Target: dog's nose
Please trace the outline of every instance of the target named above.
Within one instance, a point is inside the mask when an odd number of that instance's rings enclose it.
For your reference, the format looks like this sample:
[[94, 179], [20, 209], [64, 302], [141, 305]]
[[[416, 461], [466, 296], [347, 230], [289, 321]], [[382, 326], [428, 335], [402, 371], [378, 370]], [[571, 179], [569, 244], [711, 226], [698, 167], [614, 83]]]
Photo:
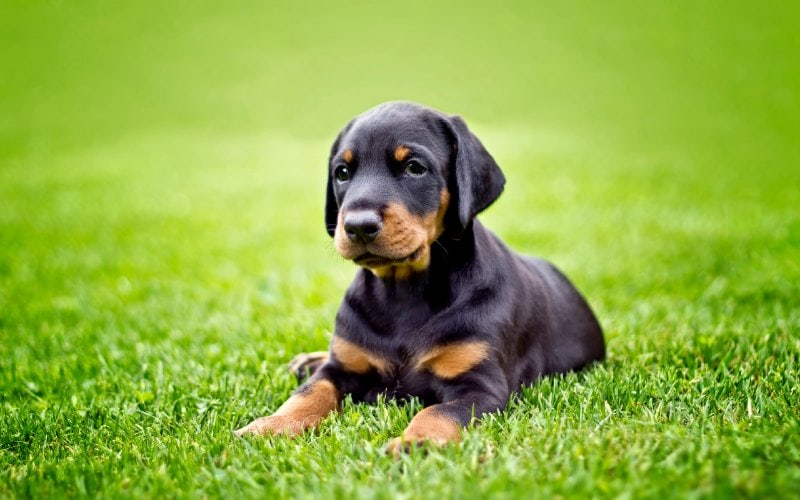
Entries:
[[374, 241], [382, 227], [382, 221], [380, 217], [376, 212], [370, 211], [355, 211], [347, 214], [344, 219], [344, 229], [347, 236], [352, 242], [370, 243]]

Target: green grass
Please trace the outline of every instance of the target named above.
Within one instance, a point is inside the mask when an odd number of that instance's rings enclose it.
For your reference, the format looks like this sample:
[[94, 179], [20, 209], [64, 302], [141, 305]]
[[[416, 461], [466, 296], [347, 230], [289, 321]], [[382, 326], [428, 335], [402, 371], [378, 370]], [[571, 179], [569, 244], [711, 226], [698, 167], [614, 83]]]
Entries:
[[[94, 496], [431, 498], [454, 497], [796, 497], [800, 476], [800, 89], [798, 10], [792, 3], [671, 2], [665, 5], [594, 2], [507, 6], [356, 3], [276, 6], [271, 3], [6, 1], [0, 8], [0, 497]], [[411, 99], [463, 115], [501, 164], [509, 180], [507, 191], [481, 219], [516, 249], [548, 258], [562, 268], [588, 297], [606, 330], [610, 358], [587, 372], [544, 380], [523, 392], [506, 411], [466, 431], [464, 444], [395, 461], [383, 454], [384, 443], [400, 433], [418, 406], [348, 404], [318, 430], [297, 439], [234, 439], [230, 431], [276, 408], [296, 385], [283, 366], [296, 352], [326, 348], [336, 308], [355, 268], [337, 257], [323, 228], [324, 167], [329, 145], [342, 123], [367, 107], [389, 99]]]

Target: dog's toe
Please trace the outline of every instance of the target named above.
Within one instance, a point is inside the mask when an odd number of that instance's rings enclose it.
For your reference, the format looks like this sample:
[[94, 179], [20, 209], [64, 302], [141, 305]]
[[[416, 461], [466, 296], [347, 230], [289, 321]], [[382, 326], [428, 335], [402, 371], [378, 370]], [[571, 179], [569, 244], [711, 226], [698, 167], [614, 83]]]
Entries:
[[387, 445], [385, 449], [386, 454], [391, 455], [396, 459], [399, 459], [402, 455], [411, 453], [412, 451], [420, 449], [425, 452], [430, 447], [444, 447], [449, 441], [418, 437], [408, 438], [401, 436], [391, 440]]
[[234, 431], [235, 435], [241, 437], [245, 435], [255, 435], [259, 436], [280, 435], [293, 436], [301, 434], [307, 426], [307, 420], [293, 418], [280, 415], [274, 415], [258, 418], [246, 426]]

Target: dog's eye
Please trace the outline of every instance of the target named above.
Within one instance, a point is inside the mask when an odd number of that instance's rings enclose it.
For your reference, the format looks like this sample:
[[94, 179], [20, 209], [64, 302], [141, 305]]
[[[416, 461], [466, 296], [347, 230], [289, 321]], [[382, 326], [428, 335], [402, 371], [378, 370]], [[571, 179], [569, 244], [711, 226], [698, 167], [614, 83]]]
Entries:
[[427, 171], [427, 168], [417, 162], [411, 161], [406, 164], [405, 171], [408, 174], [414, 176], [419, 176], [423, 174]]
[[342, 165], [335, 168], [334, 174], [337, 180], [341, 182], [348, 181], [351, 177], [351, 173], [348, 167]]

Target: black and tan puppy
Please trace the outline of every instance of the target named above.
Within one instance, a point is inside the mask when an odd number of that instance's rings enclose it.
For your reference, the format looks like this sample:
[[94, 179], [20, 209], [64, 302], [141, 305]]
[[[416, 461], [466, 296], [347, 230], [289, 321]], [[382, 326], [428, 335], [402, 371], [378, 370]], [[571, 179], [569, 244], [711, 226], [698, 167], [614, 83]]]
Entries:
[[411, 103], [382, 104], [353, 119], [341, 132], [332, 147], [329, 165], [325, 221], [338, 253], [362, 266], [339, 308], [329, 352], [300, 356], [294, 363], [295, 370], [314, 373], [273, 415], [255, 420], [236, 434], [295, 434], [317, 425], [349, 393], [355, 401], [375, 401], [378, 395], [421, 398], [426, 407], [411, 420], [404, 433], [388, 445], [395, 454], [409, 445], [429, 441], [439, 444], [460, 440], [461, 428], [473, 418], [505, 408], [512, 392], [544, 375], [577, 370], [604, 357], [605, 349], [600, 325], [581, 295], [559, 271], [546, 261], [517, 255], [474, 218], [498, 198], [506, 181], [495, 161], [461, 119]]

